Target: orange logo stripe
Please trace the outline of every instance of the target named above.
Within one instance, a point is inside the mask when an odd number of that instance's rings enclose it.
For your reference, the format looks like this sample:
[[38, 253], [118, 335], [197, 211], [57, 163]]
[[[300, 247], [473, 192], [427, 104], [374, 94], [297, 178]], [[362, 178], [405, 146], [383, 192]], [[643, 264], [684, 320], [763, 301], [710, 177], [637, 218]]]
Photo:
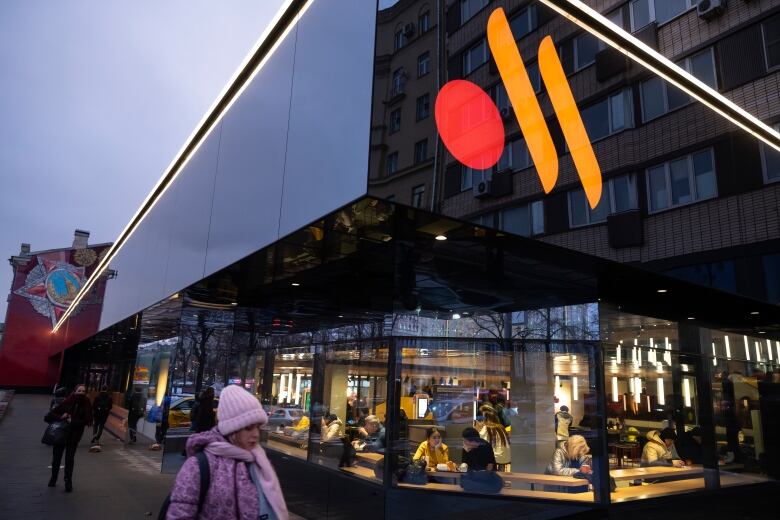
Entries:
[[[491, 15], [488, 22], [488, 42], [496, 64], [544, 189], [547, 194], [553, 189], [558, 177], [558, 161], [554, 144], [503, 9], [498, 7]], [[541, 77], [549, 94], [552, 106], [558, 120], [591, 208], [595, 208], [601, 199], [602, 189], [602, 179], [600, 169], [551, 37], [547, 36], [542, 41], [539, 48], [539, 65]]]
[[503, 9], [499, 8], [493, 11], [488, 22], [487, 34], [489, 45], [521, 130], [526, 140], [530, 155], [535, 165], [546, 194], [553, 189], [558, 177], [558, 159], [554, 144], [530, 80]]

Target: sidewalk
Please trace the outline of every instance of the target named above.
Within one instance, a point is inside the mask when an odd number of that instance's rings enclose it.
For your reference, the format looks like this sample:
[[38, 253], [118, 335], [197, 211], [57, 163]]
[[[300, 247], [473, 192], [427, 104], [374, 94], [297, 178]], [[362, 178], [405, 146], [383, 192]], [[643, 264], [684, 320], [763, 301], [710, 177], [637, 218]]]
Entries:
[[50, 476], [51, 447], [42, 444], [40, 440], [46, 425], [43, 421], [50, 399], [46, 396], [16, 394], [0, 426], [0, 518], [4, 520], [63, 519], [141, 519], [156, 518], [159, 508], [170, 489], [176, 475], [160, 474], [161, 452], [149, 452], [146, 445], [125, 445], [108, 434], [103, 435], [103, 452], [94, 454], [88, 452], [88, 443], [91, 437], [91, 429], [85, 431], [75, 459], [73, 494], [64, 493], [63, 470], [60, 471], [60, 479], [56, 488], [48, 488], [46, 484]]

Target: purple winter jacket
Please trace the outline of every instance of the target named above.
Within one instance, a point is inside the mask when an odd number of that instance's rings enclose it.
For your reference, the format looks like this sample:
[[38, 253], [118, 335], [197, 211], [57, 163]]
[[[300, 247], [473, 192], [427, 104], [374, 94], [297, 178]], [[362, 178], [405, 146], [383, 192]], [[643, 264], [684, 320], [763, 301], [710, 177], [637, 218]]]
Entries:
[[210, 486], [199, 514], [196, 518], [200, 489], [200, 474], [197, 458], [193, 456], [196, 452], [201, 451], [211, 442], [224, 442], [225, 438], [214, 428], [208, 431], [193, 435], [187, 441], [187, 458], [176, 478], [166, 519], [171, 520], [223, 520], [231, 519], [257, 520], [259, 511], [259, 498], [255, 485], [252, 481], [245, 463], [207, 453], [210, 471]]

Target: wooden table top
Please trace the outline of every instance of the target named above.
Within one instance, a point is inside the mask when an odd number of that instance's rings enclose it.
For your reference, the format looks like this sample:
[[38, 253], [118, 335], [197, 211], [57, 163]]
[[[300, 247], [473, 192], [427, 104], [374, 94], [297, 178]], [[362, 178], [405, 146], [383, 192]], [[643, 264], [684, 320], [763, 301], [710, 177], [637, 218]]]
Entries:
[[[513, 482], [534, 484], [553, 485], [567, 487], [579, 487], [588, 485], [588, 481], [584, 479], [578, 479], [568, 476], [530, 473], [508, 472], [496, 472], [503, 480]], [[459, 472], [439, 471], [429, 471], [427, 474], [431, 476], [446, 478], [460, 478], [464, 473]]]
[[[541, 498], [555, 500], [575, 502], [593, 502], [593, 492], [583, 493], [566, 493], [543, 491], [537, 491], [509, 488], [504, 487], [499, 494], [505, 496], [512, 496], [534, 498]], [[463, 493], [463, 489], [459, 485], [455, 484], [429, 483], [424, 485], [419, 485], [400, 483], [399, 486], [412, 489], [417, 488], [419, 489], [445, 491]]]
[[356, 452], [355, 457], [362, 460], [375, 464], [380, 461], [384, 459], [384, 454], [372, 452]]
[[615, 469], [610, 471], [610, 475], [617, 481], [622, 481], [639, 479], [662, 478], [677, 478], [682, 479], [696, 477], [703, 475], [704, 471], [702, 466], [692, 466], [684, 468], [655, 466], [651, 467], [643, 467], [635, 468]]

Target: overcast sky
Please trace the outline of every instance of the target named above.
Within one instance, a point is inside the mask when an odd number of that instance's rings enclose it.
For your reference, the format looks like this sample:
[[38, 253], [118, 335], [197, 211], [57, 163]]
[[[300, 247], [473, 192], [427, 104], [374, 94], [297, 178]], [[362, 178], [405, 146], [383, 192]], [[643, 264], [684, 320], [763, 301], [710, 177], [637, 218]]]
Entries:
[[70, 246], [75, 228], [90, 230], [90, 243], [113, 241], [152, 187], [278, 9], [283, 0], [1, 0], [0, 5], [0, 257], [0, 322], [5, 321], [6, 297], [11, 285], [11, 269], [5, 260], [18, 253], [21, 242], [30, 242], [34, 251]]

